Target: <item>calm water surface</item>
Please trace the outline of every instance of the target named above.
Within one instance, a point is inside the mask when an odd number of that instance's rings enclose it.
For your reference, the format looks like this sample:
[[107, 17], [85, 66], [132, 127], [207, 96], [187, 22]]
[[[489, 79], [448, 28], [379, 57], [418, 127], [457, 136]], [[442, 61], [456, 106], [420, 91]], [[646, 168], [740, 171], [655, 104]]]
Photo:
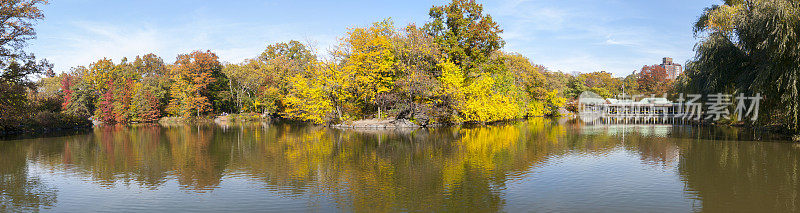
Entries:
[[66, 212], [104, 211], [115, 212], [147, 211], [190, 212], [220, 211], [231, 212], [382, 211], [559, 212], [681, 212], [694, 211], [717, 212], [741, 211], [774, 212], [800, 211], [800, 145], [782, 142], [753, 142], [752, 136], [733, 129], [681, 126], [585, 126], [570, 122], [535, 119], [509, 124], [480, 127], [461, 127], [408, 131], [357, 131], [293, 125], [243, 124], [186, 126], [169, 126], [99, 127], [86, 134], [58, 137], [0, 141], [0, 212], [36, 210]]

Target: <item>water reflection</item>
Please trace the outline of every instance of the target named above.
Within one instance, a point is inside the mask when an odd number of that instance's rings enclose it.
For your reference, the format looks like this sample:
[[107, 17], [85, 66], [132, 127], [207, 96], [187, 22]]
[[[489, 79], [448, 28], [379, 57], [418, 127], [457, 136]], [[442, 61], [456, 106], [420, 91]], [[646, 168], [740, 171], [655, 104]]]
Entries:
[[[356, 131], [287, 124], [275, 125], [260, 123], [162, 127], [157, 126], [109, 127], [96, 128], [91, 134], [52, 138], [0, 142], [0, 201], [4, 209], [35, 209], [57, 205], [58, 185], [44, 183], [40, 178], [53, 178], [52, 174], [64, 174], [104, 188], [119, 190], [121, 186], [135, 186], [154, 191], [178, 190], [196, 195], [213, 193], [225, 188], [224, 180], [245, 180], [256, 183], [262, 191], [275, 193], [287, 199], [303, 200], [312, 203], [325, 199], [336, 209], [350, 211], [499, 211], [511, 209], [520, 202], [536, 205], [537, 200], [525, 200], [509, 195], [512, 187], [537, 182], [529, 177], [548, 177], [552, 168], [575, 168], [579, 161], [601, 158], [627, 162], [630, 155], [633, 164], [603, 164], [600, 171], [564, 172], [561, 176], [580, 177], [579, 181], [637, 168], [657, 168], [650, 174], [675, 174], [674, 179], [652, 180], [686, 185], [679, 189], [666, 184], [656, 190], [643, 187], [632, 189], [624, 184], [614, 185], [620, 191], [611, 193], [611, 197], [594, 197], [585, 204], [601, 207], [622, 195], [645, 194], [658, 198], [660, 191], [674, 191], [685, 194], [681, 199], [697, 201], [694, 206], [666, 206], [674, 203], [654, 201], [628, 201], [631, 207], [651, 205], [672, 210], [772, 210], [777, 211], [798, 210], [798, 169], [799, 147], [782, 143], [714, 141], [696, 139], [706, 133], [689, 127], [655, 126], [585, 126], [570, 122], [532, 119], [527, 121], [494, 126], [445, 128], [428, 130], [400, 131]], [[555, 182], [561, 188], [578, 191], [568, 186], [581, 183]], [[170, 181], [178, 182], [178, 189], [170, 188]], [[46, 172], [29, 172], [32, 167]], [[636, 177], [646, 183], [648, 177]], [[753, 209], [738, 208], [745, 204]]]
[[800, 152], [800, 146], [777, 143], [755, 143], [728, 141], [702, 141], [697, 143], [685, 143], [681, 149], [680, 174], [688, 189], [697, 195], [702, 202], [703, 210], [713, 212], [728, 211], [732, 209], [743, 212], [795, 212], [800, 211]]
[[32, 176], [28, 168], [28, 158], [31, 152], [38, 152], [40, 147], [35, 147], [30, 144], [18, 143], [9, 143], [7, 144], [0, 144], [0, 211], [30, 211], [45, 207], [49, 207], [55, 204], [57, 200], [57, 191], [51, 186], [41, 181], [39, 177]]

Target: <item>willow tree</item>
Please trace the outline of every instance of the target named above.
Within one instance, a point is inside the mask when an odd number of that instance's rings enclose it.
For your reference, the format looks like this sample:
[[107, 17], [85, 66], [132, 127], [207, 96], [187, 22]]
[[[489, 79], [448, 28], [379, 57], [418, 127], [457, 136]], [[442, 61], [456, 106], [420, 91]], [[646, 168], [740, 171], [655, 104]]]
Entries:
[[706, 9], [695, 25], [695, 34], [703, 39], [696, 45], [696, 57], [687, 64], [686, 76], [682, 80], [681, 88], [687, 91], [706, 93], [726, 92], [731, 93], [760, 93], [765, 97], [762, 109], [766, 109], [767, 115], [758, 117], [764, 121], [780, 123], [791, 129], [800, 128], [800, 1], [792, 0], [727, 0], [724, 5], [716, 5]]

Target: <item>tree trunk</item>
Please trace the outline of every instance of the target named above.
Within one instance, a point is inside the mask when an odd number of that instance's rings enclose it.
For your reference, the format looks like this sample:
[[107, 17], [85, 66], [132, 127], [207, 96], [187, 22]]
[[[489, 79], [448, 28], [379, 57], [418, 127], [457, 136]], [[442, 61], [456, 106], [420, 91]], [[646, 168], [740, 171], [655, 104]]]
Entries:
[[[232, 80], [233, 79], [229, 78], [229, 89], [231, 93], [235, 93], [233, 88], [232, 85]], [[232, 113], [232, 111], [229, 112]]]
[[341, 117], [342, 117], [341, 109], [339, 105], [337, 104], [336, 108], [337, 112], [337, 118], [340, 122], [342, 121]]

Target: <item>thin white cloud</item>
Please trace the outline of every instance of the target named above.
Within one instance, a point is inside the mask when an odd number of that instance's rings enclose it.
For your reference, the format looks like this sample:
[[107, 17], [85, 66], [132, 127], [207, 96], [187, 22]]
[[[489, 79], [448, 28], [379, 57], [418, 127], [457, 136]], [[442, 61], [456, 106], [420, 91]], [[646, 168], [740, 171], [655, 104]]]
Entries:
[[542, 64], [553, 70], [588, 72], [604, 70], [619, 76], [627, 75], [634, 69], [639, 69], [643, 65], [659, 63], [662, 57], [682, 58], [687, 56], [687, 51], [691, 53], [691, 47], [686, 40], [678, 35], [683, 32], [669, 31], [655, 24], [657, 20], [640, 11], [624, 11], [631, 8], [626, 3], [616, 2], [600, 2], [576, 0], [555, 1], [533, 0], [510, 0], [499, 2], [489, 9], [505, 30], [503, 35], [507, 43], [505, 50], [522, 53], [532, 59], [535, 63]]
[[[335, 35], [325, 34], [310, 36], [297, 27], [285, 24], [267, 25], [261, 25], [249, 23], [235, 23], [223, 20], [210, 19], [196, 13], [194, 18], [189, 22], [175, 26], [157, 26], [146, 23], [134, 23], [112, 24], [100, 21], [77, 21], [69, 23], [65, 26], [60, 26], [59, 35], [52, 35], [44, 34], [35, 45], [37, 55], [54, 63], [57, 71], [66, 71], [75, 66], [86, 66], [102, 58], [108, 58], [118, 62], [124, 57], [132, 58], [138, 55], [154, 53], [162, 57], [167, 62], [173, 62], [178, 54], [188, 53], [195, 50], [210, 50], [218, 55], [221, 61], [233, 63], [237, 63], [245, 59], [257, 57], [269, 43], [292, 40], [313, 41], [324, 48], [335, 43], [336, 39]], [[59, 48], [46, 48], [51, 46]]]
[[[665, 19], [648, 17], [655, 11], [639, 10], [644, 3], [637, 6], [630, 2], [581, 0], [550, 1], [546, 0], [502, 0], [484, 2], [486, 12], [492, 15], [505, 31], [502, 35], [507, 43], [505, 50], [520, 53], [554, 70], [587, 72], [605, 70], [622, 75], [647, 64], [659, 63], [661, 57], [670, 56], [679, 61], [692, 56], [691, 42], [680, 36], [685, 32], [663, 29], [657, 23]], [[85, 65], [104, 57], [112, 58], [116, 61], [123, 57], [130, 57], [153, 52], [171, 63], [177, 54], [208, 49], [216, 52], [222, 61], [234, 63], [257, 56], [268, 44], [291, 39], [314, 43], [319, 54], [325, 56], [329, 48], [338, 43], [338, 39], [346, 29], [312, 29], [312, 26], [337, 25], [330, 20], [297, 20], [293, 23], [267, 16], [257, 20], [233, 20], [237, 16], [214, 14], [215, 8], [200, 8], [190, 12], [170, 15], [168, 20], [159, 20], [153, 23], [132, 21], [126, 22], [111, 19], [73, 20], [54, 23], [52, 18], [47, 30], [41, 31], [31, 50], [41, 58], [47, 58], [56, 64], [56, 70], [63, 71], [75, 66]], [[275, 7], [266, 2], [264, 7]], [[438, 5], [447, 3], [438, 1]]]
[[63, 65], [68, 64], [73, 66], [80, 65], [86, 65], [101, 58], [106, 57], [118, 60], [126, 56], [132, 56], [139, 55], [149, 50], [156, 50], [161, 48], [164, 44], [160, 38], [159, 31], [155, 29], [147, 27], [143, 27], [138, 29], [127, 29], [112, 25], [84, 22], [75, 22], [69, 27], [74, 27], [77, 32], [65, 33], [54, 39], [62, 44], [59, 49], [45, 49], [44, 54], [48, 59], [58, 65], [59, 70], [65, 70]]

